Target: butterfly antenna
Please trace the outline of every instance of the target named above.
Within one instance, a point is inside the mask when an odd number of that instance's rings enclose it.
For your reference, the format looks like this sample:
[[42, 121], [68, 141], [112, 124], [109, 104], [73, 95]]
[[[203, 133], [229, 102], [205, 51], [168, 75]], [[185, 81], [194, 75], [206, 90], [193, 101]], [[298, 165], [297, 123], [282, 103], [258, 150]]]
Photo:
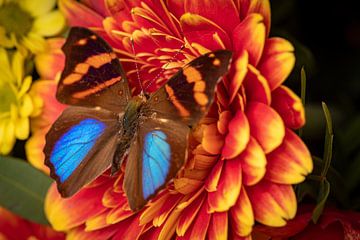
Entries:
[[161, 74], [163, 74], [167, 67], [177, 56], [185, 47], [185, 45], [182, 45], [180, 48], [174, 55], [166, 64], [158, 74], [148, 83], [144, 89], [145, 92], [152, 84], [154, 82], [159, 78]]
[[141, 91], [140, 95], [143, 95], [144, 93], [144, 91], [140, 77], [140, 72], [138, 67], [137, 58], [134, 45], [134, 41], [132, 37], [130, 38], [131, 42], [132, 49], [134, 56], [135, 64], [137, 76], [138, 82], [141, 89]]

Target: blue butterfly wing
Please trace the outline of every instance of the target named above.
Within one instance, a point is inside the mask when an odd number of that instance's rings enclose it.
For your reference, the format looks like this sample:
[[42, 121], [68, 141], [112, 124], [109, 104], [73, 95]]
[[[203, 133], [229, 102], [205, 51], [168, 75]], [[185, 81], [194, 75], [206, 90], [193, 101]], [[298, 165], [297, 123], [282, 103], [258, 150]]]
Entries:
[[56, 179], [59, 191], [65, 197], [70, 196], [79, 190], [80, 188], [94, 179], [107, 169], [111, 164], [116, 146], [116, 130], [117, 116], [110, 112], [104, 110], [79, 107], [71, 107], [66, 109], [53, 125], [46, 137], [46, 144], [44, 150], [46, 158], [45, 163], [50, 169], [51, 176]]
[[138, 131], [131, 145], [127, 161], [125, 171], [124, 188], [131, 209], [136, 210], [141, 209], [151, 197], [152, 197], [171, 180], [182, 166], [187, 156], [187, 150], [189, 127], [183, 123], [165, 119], [146, 118], [148, 119], [140, 119], [141, 123]]

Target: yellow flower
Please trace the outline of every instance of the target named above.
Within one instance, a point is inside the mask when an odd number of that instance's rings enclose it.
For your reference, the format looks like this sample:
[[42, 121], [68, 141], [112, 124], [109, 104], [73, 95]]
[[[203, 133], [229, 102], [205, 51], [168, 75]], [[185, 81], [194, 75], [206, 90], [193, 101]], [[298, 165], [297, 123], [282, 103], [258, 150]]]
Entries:
[[24, 47], [30, 50], [31, 52], [36, 53], [43, 51], [46, 45], [44, 38], [56, 35], [62, 31], [65, 25], [65, 19], [59, 10], [53, 10], [56, 4], [56, 0], [0, 0], [0, 46], [7, 48], [20, 47]]
[[40, 113], [40, 108], [42, 104], [41, 98], [37, 97], [33, 97], [27, 94], [32, 82], [32, 77], [28, 76], [24, 77], [24, 68], [25, 54], [19, 51], [16, 51], [12, 53], [8, 53], [4, 48], [0, 48], [0, 126], [0, 154], [8, 154], [12, 149], [16, 139], [17, 138], [22, 140], [28, 138], [29, 134], [29, 117]]

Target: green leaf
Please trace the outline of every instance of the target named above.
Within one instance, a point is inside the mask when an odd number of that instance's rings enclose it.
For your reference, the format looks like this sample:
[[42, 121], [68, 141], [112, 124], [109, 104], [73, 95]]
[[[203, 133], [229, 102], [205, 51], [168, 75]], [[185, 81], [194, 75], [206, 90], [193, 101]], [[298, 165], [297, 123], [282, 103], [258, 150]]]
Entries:
[[323, 171], [322, 169], [321, 175], [322, 177], [326, 177], [326, 175], [331, 164], [332, 154], [333, 140], [334, 136], [333, 133], [332, 120], [330, 112], [327, 106], [324, 102], [322, 102], [322, 106], [324, 113], [326, 121], [326, 128], [325, 139], [324, 150], [324, 154], [323, 158], [324, 162]]
[[[306, 91], [306, 74], [304, 66], [301, 69], [301, 100], [304, 107], [305, 107]], [[299, 136], [302, 137], [303, 132], [303, 128], [300, 128], [299, 131]]]
[[43, 224], [48, 224], [44, 211], [44, 199], [52, 180], [41, 172], [37, 170], [24, 161], [17, 159], [8, 157], [0, 156], [0, 205], [28, 220]]
[[317, 204], [314, 210], [313, 209], [312, 218], [313, 222], [316, 224], [322, 213], [326, 203], [328, 197], [330, 192], [330, 184], [325, 178], [320, 184], [320, 190], [318, 195]]

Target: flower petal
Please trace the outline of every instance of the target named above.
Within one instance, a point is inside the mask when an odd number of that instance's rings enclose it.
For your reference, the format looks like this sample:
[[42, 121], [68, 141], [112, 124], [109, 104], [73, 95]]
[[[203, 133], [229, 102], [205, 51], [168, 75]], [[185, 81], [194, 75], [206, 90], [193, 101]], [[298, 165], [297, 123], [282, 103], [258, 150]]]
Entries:
[[213, 192], [209, 192], [208, 195], [209, 212], [220, 212], [229, 210], [235, 203], [240, 193], [242, 182], [242, 175], [241, 162], [235, 158], [231, 160], [224, 160], [224, 164], [220, 178], [218, 183], [217, 190]]
[[250, 124], [250, 130], [251, 134], [258, 142], [263, 148], [265, 153], [269, 153], [279, 146], [282, 142], [285, 135], [285, 127], [283, 122], [280, 116], [270, 107], [262, 103], [251, 102], [247, 106], [246, 113], [248, 120]]
[[15, 129], [15, 135], [18, 139], [23, 140], [27, 139], [29, 135], [30, 131], [30, 125], [29, 118], [27, 117], [23, 117], [16, 119], [15, 124], [16, 128]]
[[272, 183], [265, 180], [253, 186], [248, 188], [248, 195], [252, 204], [255, 216], [256, 221], [269, 226], [278, 227], [286, 225], [286, 221], [295, 217], [297, 206], [296, 197], [293, 189], [291, 185], [287, 185]]
[[197, 198], [187, 207], [182, 211], [176, 228], [176, 232], [178, 236], [184, 236], [187, 231], [197, 215], [205, 199], [203, 194]]
[[178, 178], [174, 179], [174, 186], [177, 191], [183, 194], [188, 194], [195, 191], [197, 189], [203, 184], [203, 181], [201, 181], [194, 179], [184, 177], [182, 178]]
[[262, 59], [259, 64], [258, 68], [268, 81], [271, 89], [272, 90], [276, 88], [282, 84], [291, 72], [295, 64], [294, 48], [291, 43], [286, 40], [282, 38], [270, 38], [266, 40], [266, 41]]
[[[84, 188], [79, 192], [71, 198], [63, 199], [58, 192], [56, 188], [56, 184], [53, 184], [50, 188], [47, 194], [45, 201], [45, 211], [48, 219], [52, 226], [59, 231], [65, 231], [72, 228], [80, 225], [86, 221], [89, 217], [94, 216], [98, 214], [103, 211], [102, 197], [106, 189], [111, 186], [111, 181], [108, 181], [96, 187], [88, 188]], [[83, 201], [88, 199], [91, 199], [91, 201]]]
[[267, 35], [269, 35], [270, 29], [271, 19], [271, 15], [270, 4], [269, 0], [240, 0], [240, 5], [241, 19], [243, 19], [248, 15], [252, 13], [257, 13], [263, 16], [264, 20], [264, 23], [266, 27], [266, 31]]
[[250, 137], [250, 140], [245, 151], [238, 157], [241, 162], [242, 162], [243, 178], [243, 183], [246, 185], [253, 185], [257, 183], [265, 176], [266, 168], [266, 157], [262, 148], [261, 147], [253, 137]]
[[224, 143], [223, 136], [219, 133], [217, 128], [217, 124], [216, 124], [205, 125], [204, 130], [202, 144], [203, 147], [205, 151], [212, 154], [216, 154], [220, 153], [222, 146], [223, 148]]
[[240, 195], [235, 205], [231, 208], [230, 213], [231, 218], [232, 222], [232, 227], [235, 234], [243, 237], [249, 235], [255, 222], [254, 217], [254, 215], [250, 200], [249, 200], [248, 196], [244, 187], [243, 188], [242, 186]]
[[285, 184], [296, 184], [304, 181], [306, 176], [311, 172], [313, 168], [313, 164], [311, 156], [309, 151], [305, 145], [299, 137], [295, 133], [288, 129], [286, 129], [286, 134], [283, 142], [279, 147], [269, 154], [267, 155], [268, 163], [266, 171], [266, 179], [267, 179], [273, 182]]
[[94, 11], [82, 4], [76, 1], [72, 0], [59, 0], [58, 4], [61, 11], [65, 16], [68, 21], [68, 24], [71, 26], [93, 27], [98, 27], [102, 28], [102, 25], [103, 17]]
[[35, 19], [34, 23], [33, 24], [33, 31], [34, 31], [39, 34], [46, 37], [53, 36], [58, 34], [64, 29], [65, 25], [65, 19], [63, 15], [62, 15], [60, 11], [56, 10], [43, 15], [40, 17]]
[[212, 214], [210, 224], [208, 230], [208, 239], [211, 240], [217, 240], [228, 239], [228, 216], [227, 212], [223, 212], [219, 213], [217, 212]]
[[209, 192], [213, 192], [217, 190], [217, 186], [218, 186], [221, 174], [223, 168], [224, 162], [224, 161], [219, 160], [216, 164], [212, 169], [209, 175], [206, 180], [205, 185], [205, 189]]
[[35, 57], [35, 63], [36, 69], [42, 79], [46, 79], [48, 80], [55, 79], [56, 75], [63, 70], [65, 62], [65, 57], [61, 49], [65, 41], [65, 39], [61, 38], [52, 38], [47, 40], [48, 50], [43, 53], [37, 54]]
[[305, 123], [305, 111], [300, 98], [288, 88], [284, 86], [280, 86], [272, 92], [272, 100], [271, 105], [280, 115], [284, 121], [285, 125], [290, 128], [295, 129], [302, 127]]
[[35, 17], [43, 15], [47, 13], [52, 10], [55, 6], [56, 4], [56, 0], [45, 0], [47, 1], [39, 0], [20, 0], [22, 1], [17, 1], [19, 2], [21, 7]]
[[229, 87], [230, 103], [233, 101], [241, 86], [247, 73], [248, 69], [248, 65], [249, 57], [247, 51], [242, 51], [238, 56], [235, 63], [235, 73], [233, 77], [232, 77], [229, 84]]
[[252, 101], [261, 102], [265, 104], [270, 105], [271, 99], [271, 92], [267, 81], [256, 68], [251, 65], [248, 65], [248, 70], [244, 83], [246, 94], [247, 99], [248, 101]]
[[190, 238], [191, 239], [205, 240], [206, 234], [207, 234], [207, 230], [209, 226], [211, 214], [208, 213], [207, 210], [208, 207], [205, 200], [205, 202], [202, 205], [199, 212], [198, 213], [194, 222]]
[[[183, 30], [183, 33], [188, 41], [191, 43], [195, 43], [199, 44], [208, 49], [214, 50], [225, 47], [229, 48], [231, 45], [229, 37], [227, 33], [218, 25], [210, 20], [199, 15], [188, 12], [181, 16], [180, 21], [181, 26]], [[217, 40], [213, 37], [216, 32], [223, 43], [224, 43], [222, 47]]]
[[186, 12], [197, 14], [209, 19], [214, 22], [218, 25], [222, 27], [227, 32], [230, 34], [232, 31], [240, 22], [239, 14], [233, 1], [231, 0], [225, 0], [221, 1], [213, 0], [200, 0], [196, 1], [185, 1], [185, 5], [184, 7]]
[[265, 42], [265, 26], [263, 22], [263, 17], [258, 14], [250, 14], [234, 29], [232, 34], [233, 38], [232, 39], [235, 51], [237, 55], [245, 50], [249, 53], [249, 63], [254, 66], [258, 66], [257, 65], [262, 55], [263, 50]]
[[250, 130], [249, 123], [246, 116], [243, 111], [239, 110], [230, 122], [228, 126], [229, 131], [225, 139], [225, 143], [222, 152], [223, 157], [229, 159], [236, 157], [238, 155], [245, 149], [248, 142], [250, 138]]

